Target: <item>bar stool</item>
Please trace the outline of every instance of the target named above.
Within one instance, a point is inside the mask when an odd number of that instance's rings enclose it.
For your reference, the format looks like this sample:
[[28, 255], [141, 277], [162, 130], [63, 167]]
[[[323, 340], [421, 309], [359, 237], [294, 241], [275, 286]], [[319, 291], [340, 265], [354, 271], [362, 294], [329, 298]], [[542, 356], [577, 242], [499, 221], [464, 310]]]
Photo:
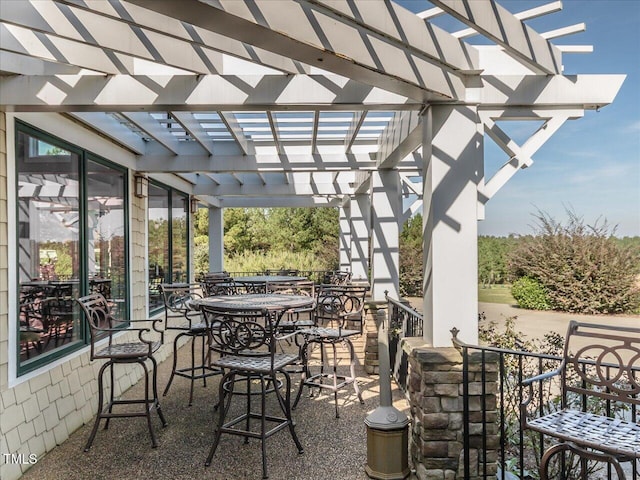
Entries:
[[[151, 411], [156, 410], [164, 428], [167, 424], [161, 409], [157, 392], [157, 362], [153, 355], [161, 345], [161, 341], [151, 341], [144, 338], [144, 333], [150, 330], [146, 328], [130, 328], [126, 331], [138, 331], [138, 340], [126, 343], [115, 343], [113, 337], [115, 333], [119, 333], [124, 330], [116, 327], [117, 320], [110, 314], [107, 301], [99, 292], [78, 299], [77, 302], [83, 310], [89, 326], [90, 338], [90, 357], [92, 361], [98, 359], [108, 360], [100, 369], [98, 375], [98, 413], [84, 451], [88, 452], [96, 436], [100, 420], [106, 419], [105, 428], [107, 430], [111, 418], [146, 417], [153, 448], [157, 447], [157, 440], [152, 426]], [[144, 369], [145, 389], [144, 399], [115, 399], [114, 376], [114, 366], [118, 364], [131, 364], [136, 362]], [[110, 377], [110, 395], [108, 404], [104, 407], [104, 374], [108, 368]], [[113, 412], [114, 406], [127, 405], [144, 405], [144, 410], [133, 411]], [[150, 373], [146, 363], [147, 359], [152, 363], [151, 376], [151, 383], [149, 377]], [[108, 344], [97, 346], [97, 342], [101, 341], [108, 337]], [[153, 321], [151, 320], [130, 320], [131, 323]]]
[[[364, 303], [368, 287], [364, 286], [346, 285], [341, 286], [329, 285], [319, 286], [316, 311], [316, 325], [312, 327], [298, 330], [305, 340], [301, 348], [301, 354], [303, 367], [302, 378], [293, 408], [297, 406], [304, 386], [330, 390], [334, 393], [335, 411], [335, 417], [339, 418], [337, 391], [348, 385], [352, 385], [361, 404], [364, 403], [357, 381], [355, 373], [355, 353], [351, 337], [362, 333]], [[338, 344], [347, 349], [349, 356], [349, 375], [339, 375], [337, 369], [337, 348]], [[320, 346], [321, 364], [319, 372], [312, 374], [309, 362], [310, 350], [316, 345]], [[332, 351], [332, 364], [328, 365], [326, 350], [329, 346]], [[353, 325], [358, 328], [352, 329], [346, 328]], [[324, 383], [324, 379], [329, 379], [330, 383]]]
[[[197, 298], [202, 298], [199, 292], [199, 285], [181, 284], [161, 284], [159, 288], [163, 299], [165, 310], [164, 330], [178, 331], [173, 343], [173, 361], [171, 374], [163, 393], [166, 396], [176, 375], [190, 380], [189, 407], [193, 402], [194, 382], [199, 379], [203, 379], [203, 386], [206, 387], [206, 378], [215, 375], [222, 374], [221, 370], [210, 366], [210, 354], [208, 346], [208, 325], [203, 319], [199, 311], [192, 309], [190, 303]], [[178, 346], [180, 339], [185, 336], [192, 337], [191, 348], [191, 363], [189, 367], [177, 368]], [[201, 339], [201, 352], [199, 364], [196, 365], [196, 338]]]

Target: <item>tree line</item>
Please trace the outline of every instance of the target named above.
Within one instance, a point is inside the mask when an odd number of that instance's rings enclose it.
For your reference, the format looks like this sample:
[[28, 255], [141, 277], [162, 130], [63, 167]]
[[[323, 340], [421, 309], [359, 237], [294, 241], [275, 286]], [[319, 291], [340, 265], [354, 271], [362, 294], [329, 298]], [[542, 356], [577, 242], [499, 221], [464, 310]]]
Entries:
[[[640, 307], [640, 237], [616, 238], [614, 229], [605, 222], [588, 225], [577, 214], [569, 211], [564, 225], [541, 211], [534, 214], [536, 224], [531, 234], [505, 237], [483, 236], [478, 237], [478, 284], [486, 287], [497, 284], [510, 284], [515, 298], [522, 307], [588, 313], [617, 313], [638, 311]], [[339, 263], [339, 222], [337, 208], [229, 208], [224, 211], [225, 268], [229, 271], [256, 271], [287, 269], [312, 270], [335, 270]], [[400, 234], [400, 293], [404, 296], [422, 296], [423, 261], [422, 246], [422, 216], [417, 214], [405, 222]], [[205, 208], [195, 214], [195, 266], [197, 272], [208, 271], [208, 214]]]

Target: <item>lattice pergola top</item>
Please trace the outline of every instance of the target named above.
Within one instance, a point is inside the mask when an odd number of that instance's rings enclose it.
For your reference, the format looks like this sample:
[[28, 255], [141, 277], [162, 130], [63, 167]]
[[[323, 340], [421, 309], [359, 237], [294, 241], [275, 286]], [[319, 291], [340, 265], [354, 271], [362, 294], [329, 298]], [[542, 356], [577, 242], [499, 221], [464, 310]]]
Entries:
[[[479, 189], [480, 201], [487, 201], [517, 170], [532, 164], [531, 156], [565, 120], [582, 116], [584, 110], [605, 106], [613, 100], [625, 77], [620, 75], [562, 75], [562, 53], [589, 52], [590, 46], [555, 46], [551, 40], [584, 30], [584, 23], [539, 34], [524, 21], [560, 10], [558, 0], [523, 12], [512, 13], [490, 0], [424, 0], [424, 9], [416, 14], [391, 1], [265, 0], [7, 0], [0, 9], [0, 109], [7, 111], [62, 112], [137, 154], [136, 171], [177, 175], [191, 186], [190, 193], [213, 205], [236, 206], [334, 205], [369, 188], [367, 172], [380, 168], [402, 169], [406, 195], [421, 193], [411, 180], [420, 177], [421, 112], [430, 105], [450, 103], [476, 105], [486, 132], [508, 155], [511, 162]], [[497, 124], [506, 120], [542, 120], [542, 127], [522, 147], [514, 143]], [[453, 32], [439, 27], [445, 15], [466, 26]], [[482, 46], [469, 43], [472, 36], [482, 36]]]

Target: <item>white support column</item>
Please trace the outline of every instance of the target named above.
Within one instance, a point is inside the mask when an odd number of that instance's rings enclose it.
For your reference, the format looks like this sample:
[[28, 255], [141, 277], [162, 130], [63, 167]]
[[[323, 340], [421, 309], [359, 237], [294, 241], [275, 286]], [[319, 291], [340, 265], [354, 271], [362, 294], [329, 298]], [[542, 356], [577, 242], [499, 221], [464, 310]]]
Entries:
[[224, 232], [223, 209], [218, 207], [209, 207], [209, 259], [209, 271], [215, 272], [224, 270], [224, 264], [223, 260], [224, 256]]
[[351, 200], [351, 271], [353, 280], [367, 280], [369, 272], [369, 250], [371, 231], [371, 203], [369, 193], [365, 194], [356, 194]]
[[477, 270], [477, 187], [483, 171], [483, 141], [476, 108], [463, 106], [430, 106], [423, 119], [423, 156], [425, 164], [423, 172], [424, 200], [423, 206], [424, 260], [424, 340], [435, 347], [451, 346], [451, 330], [454, 326], [460, 330], [459, 338], [468, 343], [478, 344]]
[[348, 201], [339, 208], [339, 269], [342, 271], [350, 271], [351, 267], [351, 231], [350, 218], [351, 214], [349, 201]]
[[373, 246], [372, 265], [372, 297], [374, 301], [383, 301], [385, 297], [384, 292], [388, 290], [390, 297], [399, 298], [399, 220], [401, 213], [401, 199], [400, 178], [397, 170], [379, 170], [372, 173], [372, 224], [373, 228], [372, 235]]

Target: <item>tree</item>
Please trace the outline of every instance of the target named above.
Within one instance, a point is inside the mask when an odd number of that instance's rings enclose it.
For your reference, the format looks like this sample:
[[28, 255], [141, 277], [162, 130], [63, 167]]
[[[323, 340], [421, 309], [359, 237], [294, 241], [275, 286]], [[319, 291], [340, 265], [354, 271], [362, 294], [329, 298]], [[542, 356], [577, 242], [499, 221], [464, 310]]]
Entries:
[[400, 236], [399, 242], [400, 252], [400, 264], [399, 268], [400, 280], [400, 293], [404, 296], [418, 296], [422, 295], [423, 280], [423, 252], [422, 243], [423, 239], [422, 230], [422, 224], [423, 222], [421, 214], [416, 214], [404, 223]]

